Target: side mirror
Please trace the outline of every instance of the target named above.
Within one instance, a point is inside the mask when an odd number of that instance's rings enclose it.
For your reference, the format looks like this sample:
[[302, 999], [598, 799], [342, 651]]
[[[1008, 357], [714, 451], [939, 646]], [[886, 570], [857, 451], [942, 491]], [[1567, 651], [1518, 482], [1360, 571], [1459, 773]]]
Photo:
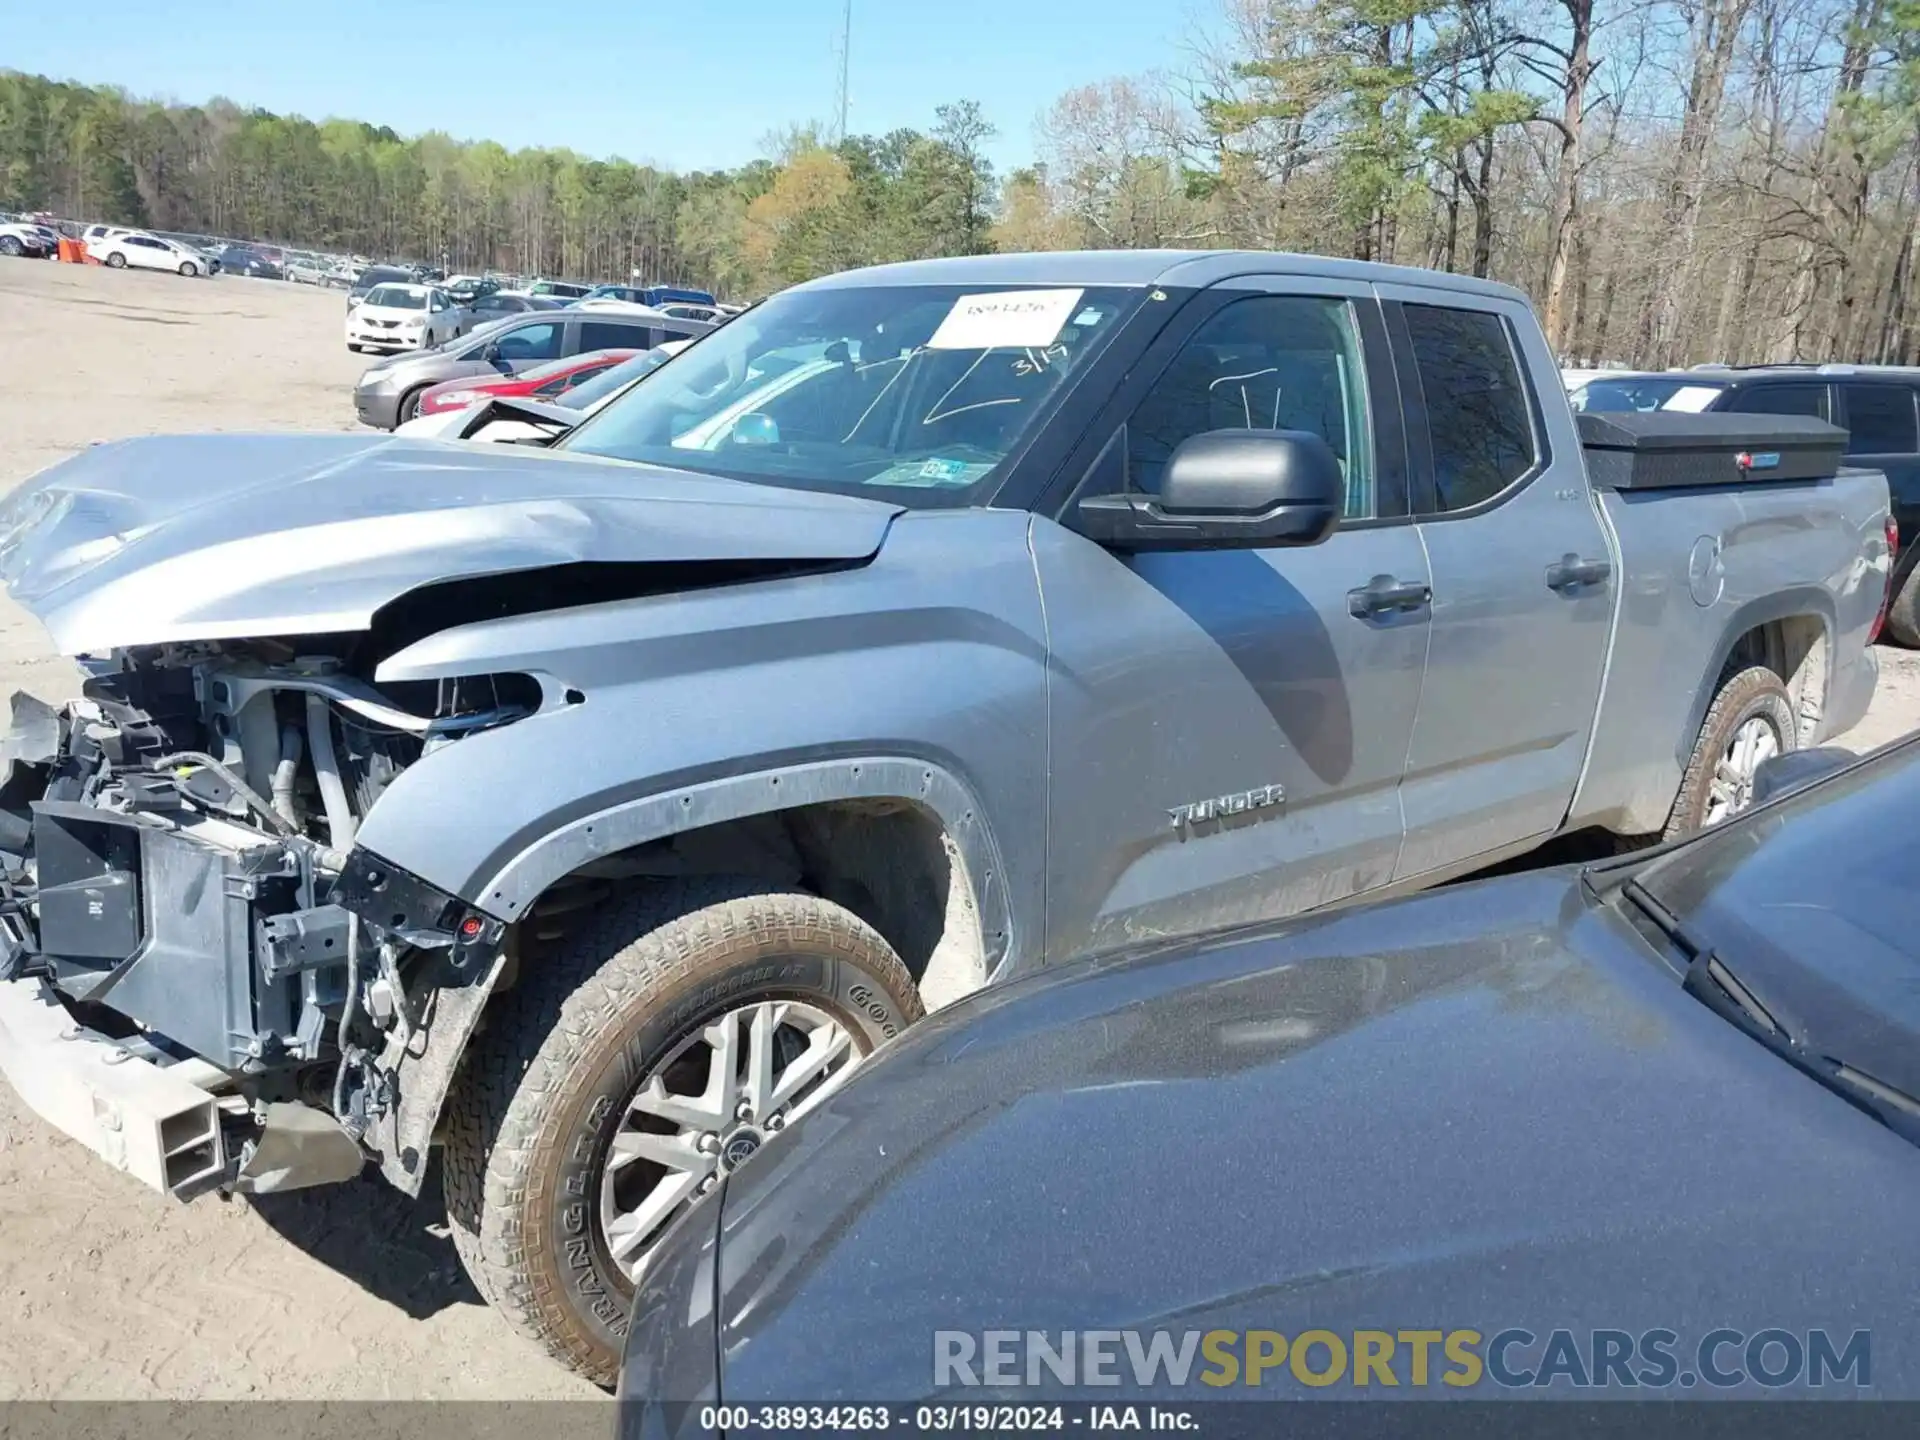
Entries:
[[1750, 802], [1755, 805], [1807, 787], [1852, 764], [1859, 758], [1854, 752], [1839, 746], [1824, 746], [1786, 753], [1762, 761], [1754, 772]]
[[766, 446], [779, 443], [780, 437], [779, 427], [772, 417], [760, 412], [748, 412], [739, 416], [732, 427], [730, 437], [731, 444], [742, 446]]
[[497, 342], [488, 342], [482, 350], [478, 358], [482, 361], [489, 364], [497, 364], [501, 358], [501, 351]]
[[1301, 546], [1322, 543], [1336, 530], [1344, 504], [1345, 481], [1339, 461], [1323, 438], [1310, 432], [1269, 430], [1218, 430], [1195, 435], [1180, 444], [1167, 463], [1159, 495], [1130, 493], [1089, 496], [1077, 505], [1078, 528], [1094, 541], [1120, 551]]

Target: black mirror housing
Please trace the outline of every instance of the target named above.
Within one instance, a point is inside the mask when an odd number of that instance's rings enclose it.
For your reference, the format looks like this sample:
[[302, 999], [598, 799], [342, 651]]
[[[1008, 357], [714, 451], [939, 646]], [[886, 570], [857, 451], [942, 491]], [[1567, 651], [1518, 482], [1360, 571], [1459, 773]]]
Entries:
[[1301, 431], [1235, 429], [1207, 432], [1189, 437], [1176, 448], [1164, 471], [1160, 495], [1125, 493], [1086, 497], [1077, 506], [1077, 528], [1097, 542], [1120, 551], [1300, 546], [1322, 543], [1336, 530], [1344, 505], [1345, 482], [1339, 461], [1321, 436]]
[[1822, 746], [1778, 755], [1761, 762], [1753, 777], [1751, 800], [1755, 805], [1807, 787], [1852, 764], [1860, 757], [1843, 746]]

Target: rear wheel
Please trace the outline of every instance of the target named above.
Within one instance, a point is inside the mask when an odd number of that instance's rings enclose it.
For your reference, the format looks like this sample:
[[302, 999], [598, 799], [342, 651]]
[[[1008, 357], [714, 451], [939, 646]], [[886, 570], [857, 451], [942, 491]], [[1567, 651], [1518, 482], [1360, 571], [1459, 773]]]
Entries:
[[113, 252], [106, 258], [106, 264], [111, 268], [125, 268], [127, 263], [125, 256], [119, 252]]
[[22, 256], [24, 247], [18, 237], [10, 236], [0, 236], [0, 252], [12, 257]]
[[1724, 681], [1708, 711], [1662, 838], [1671, 840], [1720, 823], [1751, 805], [1755, 771], [1765, 760], [1798, 748], [1798, 735], [1792, 703], [1783, 681], [1773, 670], [1756, 666], [1740, 671]]
[[570, 933], [547, 941], [523, 937], [517, 984], [491, 1008], [450, 1104], [443, 1175], [450, 1229], [476, 1286], [510, 1323], [568, 1367], [602, 1385], [613, 1384], [636, 1285], [659, 1239], [678, 1216], [771, 1138], [838, 1088], [869, 1052], [923, 1013], [910, 977], [887, 941], [851, 913], [820, 898], [734, 877], [657, 882], [613, 897]]
[[1908, 648], [1920, 648], [1920, 563], [1909, 566], [1904, 576], [1900, 579], [1887, 611], [1884, 633], [1899, 645]]

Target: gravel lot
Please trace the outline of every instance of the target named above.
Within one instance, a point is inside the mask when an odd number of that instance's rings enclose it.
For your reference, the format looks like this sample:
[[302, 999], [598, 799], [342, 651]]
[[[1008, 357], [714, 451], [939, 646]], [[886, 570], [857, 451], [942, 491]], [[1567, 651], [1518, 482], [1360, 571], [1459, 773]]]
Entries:
[[[0, 1353], [20, 1358], [0, 1369], [0, 1398], [577, 1398], [594, 1393], [537, 1355], [485, 1309], [460, 1270], [435, 1202], [416, 1205], [373, 1183], [301, 1196], [176, 1207], [55, 1136], [0, 1087]], [[0, 259], [0, 489], [10, 486], [95, 440], [171, 431], [354, 429], [348, 390], [365, 362], [343, 349], [340, 294], [250, 280], [189, 281], [166, 275]], [[76, 673], [48, 651], [36, 624], [0, 598], [0, 696], [22, 687], [54, 700], [76, 692]], [[1920, 656], [1883, 649], [1881, 688], [1868, 719], [1843, 742], [1864, 749], [1920, 726]]]

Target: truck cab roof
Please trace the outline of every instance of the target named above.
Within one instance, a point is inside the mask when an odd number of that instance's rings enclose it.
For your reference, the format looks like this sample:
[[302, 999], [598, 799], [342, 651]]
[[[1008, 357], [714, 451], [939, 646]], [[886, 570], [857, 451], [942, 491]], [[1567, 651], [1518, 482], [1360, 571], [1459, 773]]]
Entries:
[[1178, 250], [1105, 250], [1001, 254], [916, 260], [839, 273], [809, 282], [798, 289], [917, 285], [1095, 285], [1125, 287], [1166, 286], [1193, 290], [1243, 276], [1279, 274], [1408, 286], [1528, 303], [1520, 290], [1489, 280], [1407, 267], [1283, 252]]

